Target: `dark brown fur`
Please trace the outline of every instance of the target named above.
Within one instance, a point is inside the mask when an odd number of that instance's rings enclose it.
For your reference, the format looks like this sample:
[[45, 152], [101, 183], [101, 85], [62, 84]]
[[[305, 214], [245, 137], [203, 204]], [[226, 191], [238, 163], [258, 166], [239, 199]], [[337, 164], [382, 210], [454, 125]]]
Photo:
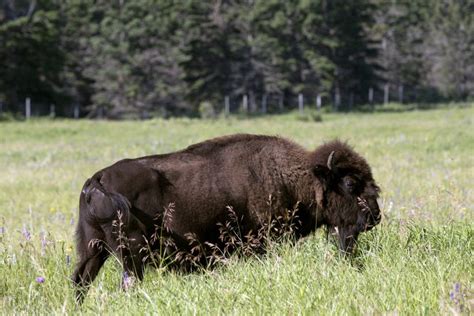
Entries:
[[[310, 152], [290, 141], [279, 137], [248, 135], [233, 135], [213, 139], [193, 145], [174, 153], [123, 160], [98, 172], [86, 181], [80, 196], [80, 211], [77, 232], [77, 247], [79, 259], [73, 279], [78, 287], [78, 299], [82, 300], [84, 290], [94, 279], [110, 253], [116, 253], [123, 263], [124, 270], [142, 279], [144, 255], [140, 250], [155, 237], [157, 225], [165, 228], [160, 234], [172, 238], [178, 249], [189, 247], [187, 236], [191, 235], [200, 243], [209, 242], [219, 244], [219, 223], [225, 223], [229, 217], [229, 205], [240, 220], [242, 235], [255, 232], [275, 218], [283, 216], [297, 205], [298, 221], [294, 228], [294, 235], [298, 238], [307, 235], [324, 224], [337, 237], [341, 251], [351, 253], [359, 233], [369, 230], [380, 221], [380, 211], [376, 200], [379, 191], [366, 161], [346, 144], [339, 141], [329, 142]], [[165, 210], [171, 205], [173, 209], [172, 214], [165, 214]], [[125, 239], [126, 248], [122, 243]]]

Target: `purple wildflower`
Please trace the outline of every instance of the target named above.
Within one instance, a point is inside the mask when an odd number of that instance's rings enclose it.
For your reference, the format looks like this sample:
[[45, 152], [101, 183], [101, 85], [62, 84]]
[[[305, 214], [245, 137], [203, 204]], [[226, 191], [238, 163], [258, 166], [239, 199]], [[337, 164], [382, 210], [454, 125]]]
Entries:
[[45, 278], [41, 276], [40, 276], [36, 278], [36, 282], [39, 283], [44, 283], [45, 282]]
[[70, 264], [70, 255], [66, 255], [66, 265], [69, 266]]
[[460, 283], [456, 282], [458, 283], [455, 283], [454, 287], [454, 291], [457, 293], [461, 292], [460, 291], [460, 286], [461, 288]]
[[31, 234], [26, 227], [27, 226], [23, 226], [22, 233], [24, 237], [27, 241], [31, 240]]
[[453, 287], [453, 291], [450, 292], [450, 298], [457, 308], [457, 309], [461, 314], [464, 310], [465, 306], [465, 295], [461, 290], [461, 284], [458, 282], [456, 282]]
[[71, 226], [74, 225], [74, 221], [75, 222], [73, 217], [71, 217], [70, 224]]
[[0, 227], [0, 234], [4, 234], [5, 233], [5, 229], [2, 225], [2, 227]]
[[127, 290], [131, 288], [134, 282], [134, 277], [129, 275], [127, 271], [125, 271], [123, 272], [123, 276], [122, 285], [124, 290]]

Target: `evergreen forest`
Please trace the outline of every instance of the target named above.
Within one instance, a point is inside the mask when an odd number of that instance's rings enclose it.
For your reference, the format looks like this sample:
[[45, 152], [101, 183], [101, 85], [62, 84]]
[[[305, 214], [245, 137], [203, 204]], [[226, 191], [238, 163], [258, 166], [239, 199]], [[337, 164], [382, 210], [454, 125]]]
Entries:
[[401, 102], [429, 102], [466, 101], [474, 99], [474, 0], [209, 0], [0, 0], [0, 111], [22, 113], [26, 97], [50, 110], [52, 104], [59, 115], [69, 115], [72, 105], [78, 109], [81, 116], [93, 117], [103, 115], [112, 118], [131, 113], [142, 115], [195, 115], [205, 104], [218, 112], [226, 105], [231, 111], [240, 110], [244, 99], [245, 111], [258, 112], [263, 104], [268, 110], [295, 107], [299, 96], [312, 105], [317, 96], [336, 109], [352, 109], [373, 102], [383, 102], [384, 93]]

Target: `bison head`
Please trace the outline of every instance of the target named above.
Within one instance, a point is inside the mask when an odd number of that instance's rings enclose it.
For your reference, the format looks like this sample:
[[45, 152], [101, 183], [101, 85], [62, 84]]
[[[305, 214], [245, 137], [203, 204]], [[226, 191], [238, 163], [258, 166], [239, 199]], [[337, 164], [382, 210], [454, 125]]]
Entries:
[[314, 173], [318, 180], [322, 191], [321, 207], [323, 211], [323, 217], [329, 233], [335, 237], [341, 250], [346, 253], [352, 253], [359, 234], [372, 228], [380, 222], [381, 215], [377, 200], [380, 190], [372, 176], [371, 170], [365, 159], [358, 154], [348, 145], [339, 141], [335, 141], [323, 145], [316, 150], [313, 155]]

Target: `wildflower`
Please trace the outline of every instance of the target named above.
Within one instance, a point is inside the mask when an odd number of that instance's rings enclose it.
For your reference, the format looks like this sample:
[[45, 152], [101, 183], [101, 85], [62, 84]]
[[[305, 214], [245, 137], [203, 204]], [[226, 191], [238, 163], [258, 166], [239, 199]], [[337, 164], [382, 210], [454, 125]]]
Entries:
[[24, 237], [27, 241], [31, 240], [31, 234], [26, 227], [27, 226], [23, 226], [22, 233]]
[[124, 285], [128, 282], [129, 282], [130, 277], [127, 271], [124, 271], [123, 274], [123, 279]]
[[73, 217], [71, 217], [70, 222], [71, 227], [73, 224], [74, 226], [74, 222], [75, 222]]
[[465, 294], [461, 292], [461, 284], [458, 282], [456, 282], [453, 287], [453, 289], [450, 293], [450, 298], [457, 308], [457, 310], [461, 313], [462, 313], [465, 307], [465, 297], [464, 299]]
[[135, 278], [134, 277], [129, 275], [127, 271], [124, 271], [123, 274], [123, 280], [122, 285], [124, 290], [127, 290], [131, 288], [135, 280]]
[[69, 266], [70, 264], [70, 256], [68, 253], [66, 256], [66, 265]]
[[5, 229], [2, 225], [2, 227], [0, 227], [0, 234], [4, 234], [5, 233]]
[[36, 282], [39, 283], [44, 283], [45, 282], [45, 278], [41, 276], [40, 276], [36, 278]]
[[461, 292], [460, 291], [460, 286], [461, 288], [460, 283], [456, 282], [458, 283], [455, 283], [454, 287], [454, 291], [457, 293]]

